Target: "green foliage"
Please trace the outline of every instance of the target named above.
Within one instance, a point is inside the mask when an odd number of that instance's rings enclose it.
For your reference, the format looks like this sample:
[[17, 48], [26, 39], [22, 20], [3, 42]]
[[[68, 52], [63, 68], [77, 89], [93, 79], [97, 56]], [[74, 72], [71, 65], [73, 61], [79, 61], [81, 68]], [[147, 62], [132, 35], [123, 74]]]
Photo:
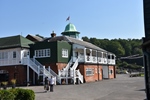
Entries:
[[94, 38], [82, 37], [83, 40], [91, 43], [95, 45], [108, 51], [113, 53], [118, 57], [128, 56], [137, 54], [142, 55], [142, 49], [140, 47], [142, 43], [142, 39], [119, 39], [121, 38], [117, 39], [111, 39], [113, 40], [105, 39], [98, 39]]
[[15, 89], [15, 97], [16, 95], [15, 100], [34, 100], [35, 99], [35, 95], [33, 90], [26, 89], [22, 89], [18, 88], [19, 89]]
[[17, 88], [15, 89], [1, 90], [0, 93], [0, 100], [34, 100], [35, 99], [35, 95], [33, 90], [25, 89]]
[[15, 96], [13, 93], [13, 92], [6, 90], [0, 90], [0, 100], [14, 100]]

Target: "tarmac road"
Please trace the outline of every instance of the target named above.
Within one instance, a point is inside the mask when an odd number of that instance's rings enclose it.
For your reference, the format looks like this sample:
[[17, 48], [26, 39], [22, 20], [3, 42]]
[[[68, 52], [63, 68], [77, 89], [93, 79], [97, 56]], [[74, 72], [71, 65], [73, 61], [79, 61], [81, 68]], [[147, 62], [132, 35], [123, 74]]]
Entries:
[[35, 100], [143, 100], [147, 97], [146, 96], [144, 89], [145, 89], [144, 77], [128, 77], [130, 76], [126, 74], [122, 74], [118, 75], [117, 73], [117, 78], [115, 79], [104, 80], [96, 82], [86, 83], [78, 85], [58, 85], [54, 86], [54, 92], [48, 92], [46, 93], [43, 88], [43, 86], [35, 86], [24, 87], [22, 88], [26, 88], [34, 90], [36, 97], [35, 95]]

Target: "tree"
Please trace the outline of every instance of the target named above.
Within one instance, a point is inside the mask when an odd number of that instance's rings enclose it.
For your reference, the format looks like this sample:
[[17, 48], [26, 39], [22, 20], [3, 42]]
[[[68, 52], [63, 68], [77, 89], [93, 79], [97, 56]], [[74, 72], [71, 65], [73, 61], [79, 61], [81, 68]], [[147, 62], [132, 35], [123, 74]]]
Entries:
[[116, 54], [117, 57], [120, 57], [124, 55], [125, 54], [125, 50], [124, 49], [119, 42], [115, 41], [110, 41], [107, 46], [107, 50], [115, 54]]

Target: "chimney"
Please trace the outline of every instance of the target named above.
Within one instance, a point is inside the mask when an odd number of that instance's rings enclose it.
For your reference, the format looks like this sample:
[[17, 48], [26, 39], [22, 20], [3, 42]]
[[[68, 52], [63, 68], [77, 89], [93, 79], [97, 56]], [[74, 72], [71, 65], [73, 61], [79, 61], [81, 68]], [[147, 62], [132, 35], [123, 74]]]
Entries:
[[54, 37], [56, 37], [56, 32], [55, 34], [53, 30], [52, 32], [51, 35], [52, 39]]

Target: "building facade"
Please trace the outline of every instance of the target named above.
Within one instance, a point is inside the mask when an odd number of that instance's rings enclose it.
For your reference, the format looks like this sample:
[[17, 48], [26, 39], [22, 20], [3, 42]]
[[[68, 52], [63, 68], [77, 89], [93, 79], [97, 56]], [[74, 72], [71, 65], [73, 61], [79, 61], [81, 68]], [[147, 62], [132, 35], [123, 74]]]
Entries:
[[[41, 38], [43, 37], [29, 35], [25, 38], [21, 36], [15, 36], [3, 38], [0, 38], [0, 42], [2, 46], [2, 47], [6, 47], [8, 48], [0, 48], [0, 73], [1, 71], [0, 77], [4, 76], [8, 78], [6, 79], [8, 80], [4, 79], [0, 81], [9, 81], [13, 78], [16, 78], [18, 83], [22, 85], [28, 82], [32, 84], [37, 84], [42, 81], [47, 75], [48, 77], [53, 76], [56, 78], [57, 84], [78, 84], [86, 82], [90, 82], [99, 81], [103, 79], [112, 79], [116, 77], [115, 68], [116, 65], [115, 60], [115, 54], [112, 53], [96, 46], [92, 44], [79, 39], [79, 36], [80, 32], [78, 32], [73, 24], [69, 23], [65, 28], [65, 32], [62, 32], [62, 36], [56, 36], [56, 33], [52, 32], [51, 37], [47, 38]], [[19, 44], [18, 46], [12, 47], [14, 44], [11, 44], [11, 41], [7, 41], [10, 45], [5, 45], [5, 42], [1, 41], [3, 40], [9, 40], [10, 38], [15, 41], [14, 37], [19, 37], [26, 42], [23, 42], [15, 43], [15, 45]], [[15, 61], [14, 61], [13, 57], [16, 57]], [[23, 46], [26, 45], [28, 46]], [[17, 52], [18, 49], [18, 54]], [[8, 52], [10, 51], [11, 53]], [[16, 53], [13, 52], [15, 51]], [[13, 59], [8, 59], [11, 58]]]

